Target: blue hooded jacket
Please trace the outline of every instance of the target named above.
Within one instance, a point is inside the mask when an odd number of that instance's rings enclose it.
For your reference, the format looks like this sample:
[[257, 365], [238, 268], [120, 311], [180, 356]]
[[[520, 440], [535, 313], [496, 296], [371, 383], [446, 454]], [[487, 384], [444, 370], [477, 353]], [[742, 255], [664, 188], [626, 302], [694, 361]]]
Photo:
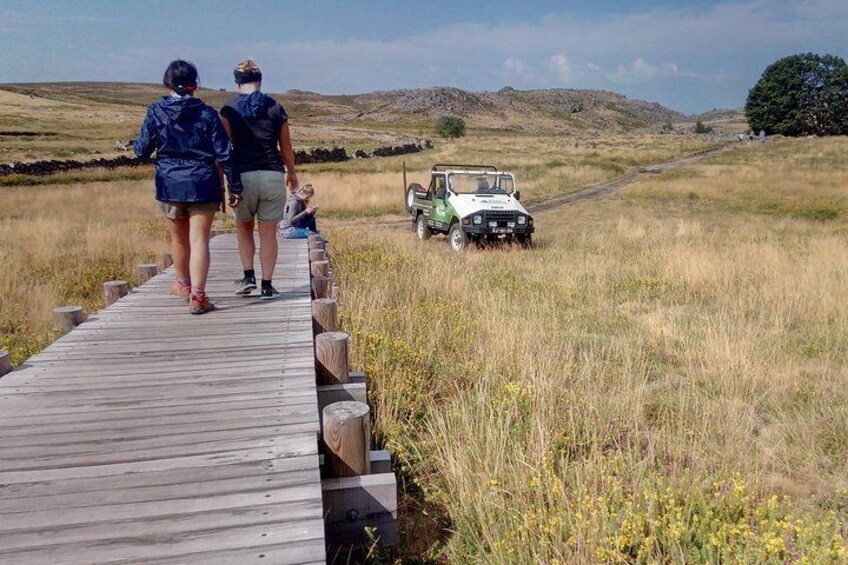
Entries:
[[163, 202], [197, 203], [222, 202], [223, 192], [216, 161], [222, 162], [231, 194], [240, 194], [242, 190], [240, 174], [234, 167], [229, 138], [215, 110], [196, 98], [167, 96], [159, 101], [150, 105], [134, 146], [136, 155], [143, 158], [149, 157], [156, 151], [155, 169], [156, 199]]

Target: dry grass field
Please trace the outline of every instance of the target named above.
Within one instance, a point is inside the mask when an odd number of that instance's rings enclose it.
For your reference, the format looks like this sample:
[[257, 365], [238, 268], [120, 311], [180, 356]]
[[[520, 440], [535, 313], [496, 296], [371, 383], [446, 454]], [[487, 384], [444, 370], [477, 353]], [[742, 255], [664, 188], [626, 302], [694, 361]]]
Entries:
[[38, 351], [57, 336], [51, 332], [51, 310], [59, 305], [82, 304], [90, 314], [103, 306], [101, 290], [103, 281], [117, 279], [133, 282], [136, 264], [150, 261], [168, 249], [167, 228], [157, 216], [158, 211], [148, 182], [143, 190], [138, 182], [117, 181], [113, 182], [34, 187], [2, 188], [4, 205], [0, 214], [0, 260], [5, 267], [0, 273], [0, 349], [9, 349], [16, 364]]
[[[421, 532], [434, 532], [431, 543], [452, 562], [535, 563], [605, 562], [831, 563], [848, 561], [848, 357], [848, 308], [844, 299], [848, 269], [848, 199], [844, 161], [848, 139], [780, 141], [763, 147], [753, 146], [630, 187], [609, 200], [555, 210], [538, 218], [538, 246], [530, 252], [506, 249], [455, 255], [439, 240], [422, 243], [396, 231], [363, 230], [360, 222], [340, 222], [330, 231], [336, 270], [342, 280], [344, 325], [355, 337], [356, 362], [368, 371], [380, 434], [428, 503], [405, 524], [410, 551], [426, 554]], [[442, 526], [451, 532], [446, 541], [435, 534]]]
[[[746, 146], [677, 171], [648, 177], [605, 200], [555, 209], [537, 217], [537, 245], [532, 251], [504, 248], [453, 254], [441, 239], [419, 243], [401, 221], [401, 162], [406, 159], [410, 180], [424, 181], [433, 162], [491, 162], [516, 172], [525, 201], [536, 201], [713, 145], [699, 136], [540, 136], [470, 131], [469, 137], [414, 156], [302, 167], [300, 181], [314, 183], [342, 292], [343, 325], [354, 337], [355, 364], [367, 371], [380, 441], [396, 454], [404, 486], [403, 542], [397, 553], [373, 558], [466, 563], [831, 563], [848, 561], [848, 358], [848, 307], [843, 297], [848, 279], [848, 139], [805, 139]], [[52, 340], [50, 309], [77, 302], [96, 312], [103, 280], [134, 277], [134, 266], [167, 250], [167, 233], [154, 202], [151, 179], [107, 180], [121, 170], [93, 182], [69, 175], [41, 186], [1, 187], [6, 203], [0, 211], [0, 348], [10, 349], [17, 364]]]

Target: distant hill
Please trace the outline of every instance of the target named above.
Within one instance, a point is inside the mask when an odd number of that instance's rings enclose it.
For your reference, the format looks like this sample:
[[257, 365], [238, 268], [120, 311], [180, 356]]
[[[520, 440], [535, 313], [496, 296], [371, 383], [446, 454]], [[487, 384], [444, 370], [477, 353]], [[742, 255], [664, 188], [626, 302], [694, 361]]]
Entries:
[[[398, 125], [422, 126], [444, 115], [452, 115], [464, 118], [469, 126], [520, 131], [566, 131], [595, 130], [626, 131], [685, 121], [687, 117], [681, 113], [650, 102], [629, 99], [621, 94], [599, 90], [552, 89], [523, 91], [507, 87], [496, 92], [473, 92], [451, 87], [394, 90], [352, 95], [324, 95], [312, 92], [293, 90], [276, 95], [286, 106], [293, 118], [319, 124], [349, 125], [392, 122]], [[0, 85], [0, 89], [47, 99], [83, 103], [98, 102], [111, 105], [144, 106], [165, 93], [161, 86], [152, 84], [75, 82], [71, 83], [24, 83]], [[201, 88], [199, 96], [217, 108], [235, 93]]]
[[686, 119], [685, 115], [657, 104], [638, 100], [630, 100], [621, 94], [598, 90], [549, 89], [522, 91], [507, 87], [496, 92], [472, 92], [450, 87], [432, 87], [428, 88], [384, 91], [345, 97], [293, 94], [295, 102], [307, 104], [321, 100], [333, 102], [340, 111], [336, 117], [345, 121], [370, 120], [385, 122], [414, 119], [419, 120], [433, 120], [444, 115], [458, 116], [466, 120], [470, 126], [517, 130], [611, 129], [617, 131], [643, 128]]

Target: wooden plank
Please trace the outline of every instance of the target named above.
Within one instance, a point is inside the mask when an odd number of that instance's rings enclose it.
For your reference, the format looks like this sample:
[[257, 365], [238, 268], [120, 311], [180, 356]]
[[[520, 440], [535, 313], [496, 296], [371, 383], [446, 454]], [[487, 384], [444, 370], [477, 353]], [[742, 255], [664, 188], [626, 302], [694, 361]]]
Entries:
[[177, 428], [170, 425], [141, 426], [122, 429], [100, 429], [96, 431], [87, 430], [34, 435], [24, 434], [0, 438], [0, 461], [12, 457], [33, 456], [48, 450], [51, 456], [74, 453], [95, 453], [108, 450], [139, 448], [144, 448], [143, 443], [166, 445], [180, 445], [185, 442], [201, 441], [214, 436], [246, 434], [264, 429], [273, 436], [290, 426], [314, 422], [313, 406], [304, 404], [299, 410], [286, 413], [278, 412], [261, 418], [251, 417], [235, 420], [209, 420], [183, 425]]
[[[5, 485], [2, 490], [5, 509], [5, 501], [12, 501], [18, 498], [52, 497], [77, 493], [94, 493], [101, 492], [103, 496], [121, 496], [121, 493], [152, 486], [165, 487], [188, 484], [200, 481], [221, 481], [231, 479], [270, 478], [277, 474], [294, 473], [314, 470], [320, 456], [312, 455], [283, 458], [262, 457], [215, 466], [210, 466], [196, 469], [197, 473], [187, 473], [183, 468], [149, 471], [142, 473], [125, 473], [93, 477], [71, 478], [64, 478], [57, 480], [24, 480]], [[45, 499], [41, 506], [49, 507], [51, 501]]]
[[39, 445], [33, 448], [7, 448], [0, 455], [0, 468], [9, 472], [20, 470], [38, 471], [73, 467], [78, 468], [164, 459], [181, 456], [213, 454], [232, 451], [243, 447], [264, 448], [269, 452], [279, 446], [285, 449], [288, 445], [287, 436], [312, 432], [317, 435], [318, 427], [317, 422], [290, 424], [276, 424], [276, 428], [271, 426], [260, 428], [184, 435], [165, 444], [155, 438], [114, 443], [106, 447], [77, 450], [75, 445], [63, 450], [56, 448], [47, 451]]
[[[163, 536], [207, 529], [263, 524], [314, 518], [316, 509], [321, 506], [321, 499], [313, 487], [314, 481], [310, 473], [297, 484], [293, 483], [282, 489], [264, 489], [217, 492], [210, 493], [208, 497], [213, 500], [213, 508], [203, 512], [190, 512], [191, 505], [195, 499], [188, 497], [165, 499], [138, 500], [127, 504], [102, 503], [98, 505], [68, 507], [51, 510], [52, 517], [63, 515], [79, 522], [42, 526], [22, 527], [6, 532], [0, 532], [0, 553], [18, 549], [71, 542], [105, 540], [121, 536], [120, 530], [131, 530], [133, 536]], [[269, 504], [261, 504], [248, 501], [247, 506], [236, 511], [217, 503], [225, 496], [238, 497], [245, 500], [248, 495], [264, 498], [265, 493], [276, 495], [286, 492], [290, 499]], [[137, 518], [108, 518], [109, 514], [103, 508], [116, 512], [118, 508], [138, 510], [147, 504], [153, 507], [159, 504], [168, 509], [168, 513], [141, 516]], [[45, 516], [43, 511], [23, 511], [5, 516], [14, 521], [20, 516], [25, 520], [31, 516]], [[186, 509], [172, 514], [173, 507], [166, 504], [187, 503]], [[174, 515], [180, 515], [180, 520], [174, 520]]]
[[59, 423], [88, 423], [106, 421], [114, 421], [123, 425], [147, 419], [175, 417], [182, 416], [204, 418], [211, 414], [271, 407], [281, 412], [288, 406], [294, 407], [303, 404], [311, 404], [315, 398], [314, 392], [308, 389], [291, 391], [283, 398], [269, 398], [265, 395], [255, 395], [250, 398], [232, 398], [200, 404], [192, 404], [178, 403], [166, 406], [146, 408], [134, 406], [127, 408], [94, 412], [86, 410], [71, 412], [56, 411], [49, 413], [40, 412], [0, 418], [0, 434], [11, 434], [20, 433], [21, 426], [52, 425]]
[[[386, 450], [371, 450], [369, 455], [370, 461], [370, 466], [371, 474], [377, 474], [392, 473], [391, 456], [390, 452]], [[325, 473], [326, 469], [324, 466], [324, 454], [319, 454], [319, 460], [323, 479], [329, 478]]]
[[[263, 554], [262, 547], [266, 545], [279, 545], [284, 542], [288, 547], [280, 552], [281, 560], [276, 563], [301, 563], [308, 557], [314, 560], [315, 554], [308, 556], [303, 552], [294, 553], [304, 546], [296, 542], [323, 541], [324, 526], [322, 521], [314, 519], [263, 525], [200, 531], [161, 539], [157, 537], [134, 539], [129, 531], [124, 543], [114, 543], [109, 540], [47, 546], [3, 553], [4, 561], [17, 565], [43, 565], [47, 563], [59, 563], [70, 565], [111, 562], [134, 559], [140, 562], [149, 562], [154, 559], [173, 558], [184, 555], [183, 562], [193, 554], [230, 549], [234, 547], [253, 548], [256, 556]], [[314, 551], [317, 544], [311, 543], [307, 546]]]
[[388, 512], [397, 513], [397, 492], [396, 477], [391, 473], [383, 473], [358, 476], [323, 479], [322, 486], [325, 521], [329, 523], [349, 521], [354, 521], [350, 512], [354, 510], [361, 519], [371, 515], [376, 515]]
[[365, 532], [365, 527], [376, 528], [381, 545], [393, 545], [397, 543], [397, 489], [395, 476], [391, 473], [329, 479], [322, 481], [323, 500], [327, 540], [329, 547], [364, 546], [371, 542]]

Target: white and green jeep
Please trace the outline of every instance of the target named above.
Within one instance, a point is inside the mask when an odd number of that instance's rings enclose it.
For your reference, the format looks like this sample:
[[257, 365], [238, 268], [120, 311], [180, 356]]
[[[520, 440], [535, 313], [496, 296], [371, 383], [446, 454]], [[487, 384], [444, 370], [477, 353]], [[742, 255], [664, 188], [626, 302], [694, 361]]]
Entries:
[[516, 242], [526, 247], [531, 246], [534, 229], [534, 220], [519, 201], [519, 193], [516, 189], [514, 174], [486, 165], [453, 165], [437, 164], [432, 168], [430, 184], [426, 189], [420, 183], [411, 183], [406, 190], [406, 207], [412, 216], [413, 228], [420, 240], [428, 239], [433, 233], [447, 233], [449, 246], [456, 251], [462, 251], [469, 243], [474, 242], [479, 246], [496, 241]]

